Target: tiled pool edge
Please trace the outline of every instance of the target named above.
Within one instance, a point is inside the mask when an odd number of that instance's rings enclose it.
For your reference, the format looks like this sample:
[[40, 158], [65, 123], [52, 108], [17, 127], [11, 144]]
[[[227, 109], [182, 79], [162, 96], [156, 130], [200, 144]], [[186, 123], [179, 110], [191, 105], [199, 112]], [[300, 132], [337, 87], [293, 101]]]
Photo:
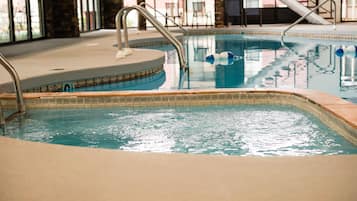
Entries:
[[[252, 28], [253, 29], [247, 28], [231, 29], [227, 28], [221, 29], [213, 28], [215, 29], [196, 29], [198, 30], [192, 29], [188, 30], [189, 35], [190, 34], [198, 35], [215, 34], [237, 34], [258, 35], [264, 35], [277, 36], [281, 36], [281, 31], [260, 30]], [[329, 32], [325, 31], [320, 33], [302, 32], [297, 32], [291, 31], [293, 32], [289, 32], [289, 36], [294, 37], [298, 37], [316, 39], [333, 39], [342, 40], [353, 41], [357, 40], [357, 35], [349, 34], [344, 34], [342, 35], [338, 33]]]
[[119, 73], [111, 75], [94, 77], [92, 78], [73, 80], [53, 83], [41, 86], [35, 88], [29, 89], [24, 90], [24, 92], [62, 92], [65, 85], [70, 85], [71, 91], [75, 89], [86, 87], [96, 86], [98, 85], [109, 84], [127, 81], [148, 77], [160, 72], [164, 69], [162, 65], [155, 68], [150, 66], [150, 68], [135, 72], [127, 73]]
[[[315, 116], [328, 126], [343, 136], [357, 146], [357, 105], [348, 102], [334, 96], [315, 91], [305, 90], [277, 90], [273, 89], [269, 90], [253, 89], [230, 89], [224, 90], [220, 90], [192, 90], [170, 91], [145, 91], [135, 92], [131, 91], [123, 92], [88, 92], [66, 93], [25, 93], [25, 100], [26, 106], [29, 110], [36, 108], [48, 108], [52, 109], [61, 108], [80, 108], [103, 107], [166, 107], [189, 106], [216, 105], [260, 104], [290, 105], [303, 110]], [[15, 98], [13, 94], [0, 94], [0, 101], [5, 108], [15, 108]]]

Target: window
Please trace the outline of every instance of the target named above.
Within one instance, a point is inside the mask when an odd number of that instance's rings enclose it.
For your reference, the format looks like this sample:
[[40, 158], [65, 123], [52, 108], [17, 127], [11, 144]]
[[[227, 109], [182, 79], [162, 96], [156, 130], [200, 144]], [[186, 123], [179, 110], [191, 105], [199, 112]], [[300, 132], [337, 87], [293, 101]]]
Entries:
[[276, 0], [276, 7], [287, 7], [287, 5], [278, 0]]
[[81, 4], [81, 0], [77, 0], [77, 15], [78, 19], [79, 31], [81, 32], [83, 31], [82, 22], [82, 16], [81, 9], [82, 11]]
[[95, 13], [96, 19], [96, 29], [99, 29], [101, 26], [101, 22], [100, 7], [100, 2], [101, 1], [97, 0], [95, 2], [95, 11], [96, 15]]
[[260, 6], [260, 1], [258, 0], [244, 0], [244, 8], [259, 8]]
[[0, 43], [5, 43], [36, 39], [44, 36], [43, 23], [43, 19], [42, 0], [0, 0]]
[[14, 23], [15, 39], [17, 41], [25, 40], [28, 39], [27, 20], [26, 4], [25, 0], [13, 0], [13, 19]]
[[82, 0], [82, 30], [84, 31], [88, 31], [88, 13], [87, 0]]
[[7, 1], [0, 1], [0, 22], [1, 20], [0, 27], [0, 43], [9, 42], [10, 40], [10, 34], [9, 25], [10, 27], [9, 20], [9, 16], [8, 5]]
[[31, 21], [31, 25], [32, 37], [35, 38], [39, 38], [43, 36], [43, 32], [41, 22], [41, 14], [39, 5], [39, 1], [37, 0], [30, 0], [30, 9]]
[[343, 0], [342, 3], [342, 17], [343, 21], [357, 21], [357, 0]]
[[100, 1], [98, 0], [77, 0], [77, 9], [79, 25], [79, 31], [84, 32], [96, 30], [100, 28]]
[[265, 8], [275, 8], [275, 0], [262, 0], [262, 7]]
[[[138, 27], [138, 14], [136, 10], [132, 11], [130, 11], [127, 17], [127, 26], [130, 27]], [[137, 0], [124, 0], [124, 6], [128, 6], [137, 5]]]

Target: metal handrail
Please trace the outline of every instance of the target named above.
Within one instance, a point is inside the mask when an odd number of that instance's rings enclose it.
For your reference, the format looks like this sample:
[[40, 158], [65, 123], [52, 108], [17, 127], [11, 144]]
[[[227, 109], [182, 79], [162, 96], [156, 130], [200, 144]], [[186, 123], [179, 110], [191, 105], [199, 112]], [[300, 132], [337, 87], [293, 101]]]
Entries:
[[14, 89], [16, 94], [17, 110], [18, 113], [23, 113], [26, 111], [23, 96], [20, 81], [18, 74], [15, 69], [5, 57], [0, 53], [0, 63], [8, 72], [13, 80], [14, 84]]
[[4, 128], [5, 122], [5, 117], [1, 102], [0, 103], [0, 128]]
[[181, 29], [185, 34], [188, 32], [182, 25], [176, 23], [172, 18], [172, 17], [166, 15], [159, 11], [149, 4], [145, 2], [141, 2], [139, 5], [143, 7], [146, 6], [152, 9], [157, 13], [164, 17], [164, 18], [169, 20], [170, 21], [175, 25]]
[[123, 22], [124, 35], [125, 41], [125, 47], [129, 49], [128, 38], [128, 34], [126, 22], [126, 18], [128, 13], [133, 10], [136, 10], [144, 17], [167, 39], [173, 44], [177, 51], [181, 68], [186, 69], [188, 68], [187, 63], [187, 61], [184, 55], [184, 49], [180, 41], [176, 38], [156, 20], [154, 16], [153, 16], [144, 8], [140, 6], [136, 5], [128, 7], [126, 7], [121, 9], [117, 14], [115, 18], [117, 35], [117, 39], [118, 53], [122, 53], [122, 51], [125, 57], [126, 55], [125, 51], [122, 46], [121, 27], [121, 22]]
[[[331, 4], [330, 7], [331, 10], [329, 10], [323, 7], [321, 9], [329, 13], [330, 13], [330, 17], [332, 17], [332, 11]], [[310, 1], [315, 4], [316, 7], [317, 2], [313, 0], [307, 0], [304, 2], [309, 2]], [[332, 0], [331, 3], [332, 5]]]
[[283, 40], [284, 36], [285, 36], [287, 31], [288, 31], [297, 24], [303, 20], [308, 16], [318, 9], [319, 8], [323, 6], [323, 5], [329, 1], [333, 2], [334, 8], [334, 22], [333, 27], [335, 30], [336, 24], [336, 4], [334, 0], [326, 0], [324, 1], [314, 8], [312, 9], [307, 13], [301, 17], [293, 23], [283, 31], [282, 30], [281, 37], [281, 41], [282, 45], [284, 43]]

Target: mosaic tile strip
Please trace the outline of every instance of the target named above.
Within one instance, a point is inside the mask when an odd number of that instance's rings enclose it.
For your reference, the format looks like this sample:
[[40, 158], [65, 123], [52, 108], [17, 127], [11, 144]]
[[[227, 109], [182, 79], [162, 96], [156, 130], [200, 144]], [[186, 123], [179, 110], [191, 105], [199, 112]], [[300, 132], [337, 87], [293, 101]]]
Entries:
[[80, 88], [100, 85], [107, 84], [115, 83], [137, 79], [147, 77], [160, 72], [163, 70], [163, 66], [153, 68], [142, 71], [124, 74], [120, 74], [102, 77], [95, 77], [87, 79], [77, 80], [64, 81], [60, 83], [53, 83], [48, 85], [42, 86], [36, 88], [24, 90], [24, 92], [60, 92], [65, 91], [66, 86], [68, 86], [69, 90], [70, 91], [76, 88]]

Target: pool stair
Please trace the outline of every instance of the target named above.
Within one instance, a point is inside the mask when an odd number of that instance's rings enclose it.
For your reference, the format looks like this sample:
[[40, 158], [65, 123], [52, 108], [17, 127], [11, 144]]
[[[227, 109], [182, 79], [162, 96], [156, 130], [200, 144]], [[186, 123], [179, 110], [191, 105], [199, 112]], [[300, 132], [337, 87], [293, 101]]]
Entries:
[[[246, 85], [247, 87], [251, 87], [256, 88], [254, 87], [262, 85], [262, 81], [269, 77], [273, 78], [277, 71], [279, 71], [285, 67], [289, 66], [291, 61], [297, 61], [301, 55], [302, 56], [306, 57], [305, 56], [300, 54], [299, 55], [293, 54], [288, 49], [285, 54], [276, 59], [260, 71], [254, 76], [247, 79]], [[313, 48], [313, 46], [311, 45], [307, 45], [303, 46], [298, 46], [295, 50], [298, 52], [306, 52]]]

